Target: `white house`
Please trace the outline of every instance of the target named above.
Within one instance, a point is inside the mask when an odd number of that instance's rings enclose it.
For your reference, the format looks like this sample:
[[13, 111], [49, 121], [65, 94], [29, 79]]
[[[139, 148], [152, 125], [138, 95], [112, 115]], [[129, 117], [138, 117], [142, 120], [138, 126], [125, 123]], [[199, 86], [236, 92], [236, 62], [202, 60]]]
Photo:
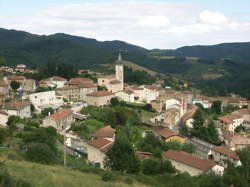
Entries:
[[237, 114], [228, 114], [230, 115], [226, 115], [219, 118], [220, 124], [221, 122], [222, 128], [220, 128], [224, 131], [225, 131], [229, 132], [234, 133], [235, 129], [239, 126], [243, 124], [244, 120], [242, 116]]
[[155, 100], [159, 97], [159, 93], [158, 89], [154, 86], [150, 85], [143, 85], [139, 87], [143, 89], [143, 94], [140, 99], [141, 101], [145, 101], [147, 103], [151, 103], [151, 101]]
[[47, 105], [49, 108], [51, 104], [52, 107], [52, 105], [56, 108], [57, 108], [63, 105], [63, 98], [60, 96], [56, 96], [56, 95], [55, 91], [48, 91], [44, 92], [41, 92], [28, 95], [28, 97], [31, 102], [35, 107], [38, 111], [42, 111], [40, 110], [45, 107], [45, 109]]
[[194, 98], [192, 102], [193, 106], [194, 105], [199, 103], [200, 104], [205, 108], [210, 108], [212, 105], [213, 104], [209, 101], [205, 99], [198, 98]]
[[123, 91], [116, 92], [115, 95], [117, 97], [121, 100], [127, 102], [134, 103], [135, 101], [135, 95], [133, 91], [129, 90], [121, 90]]
[[176, 169], [177, 170], [181, 172], [187, 172], [192, 176], [196, 176], [206, 172], [213, 171], [217, 174], [222, 175], [224, 171], [224, 167], [217, 165], [213, 162], [209, 160], [201, 159], [190, 154], [185, 152], [180, 152], [173, 150], [170, 149], [162, 154], [163, 159], [169, 160], [171, 163]]
[[44, 79], [39, 82], [40, 87], [51, 87], [62, 88], [67, 82], [67, 80], [59, 76], [55, 76], [48, 78]]
[[31, 106], [30, 102], [26, 101], [13, 101], [15, 102], [6, 103], [6, 105], [4, 107], [4, 111], [8, 113], [8, 115], [12, 115], [19, 116], [23, 118], [27, 118], [31, 117]]
[[3, 110], [0, 110], [0, 126], [5, 127], [7, 126], [8, 117], [9, 117], [8, 113]]

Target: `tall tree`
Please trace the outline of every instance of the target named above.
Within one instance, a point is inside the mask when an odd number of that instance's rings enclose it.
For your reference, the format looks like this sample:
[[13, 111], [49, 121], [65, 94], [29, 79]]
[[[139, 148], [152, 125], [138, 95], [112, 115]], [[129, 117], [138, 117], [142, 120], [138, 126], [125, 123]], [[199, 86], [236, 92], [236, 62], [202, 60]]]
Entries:
[[220, 142], [218, 132], [213, 121], [211, 119], [208, 124], [208, 126], [206, 130], [207, 130], [207, 136], [205, 137], [206, 141], [210, 142], [211, 143], [216, 145], [220, 144]]
[[110, 169], [116, 171], [121, 171], [127, 173], [133, 173], [138, 172], [140, 168], [140, 164], [138, 159], [136, 158], [135, 153], [132, 146], [129, 141], [127, 137], [124, 133], [120, 132], [118, 132], [114, 144], [108, 151], [106, 155], [107, 157], [105, 161], [105, 168]]
[[20, 88], [20, 83], [15, 81], [12, 81], [10, 85], [13, 91], [16, 92], [16, 90]]
[[211, 107], [213, 111], [217, 114], [221, 114], [222, 110], [222, 102], [220, 101], [215, 101], [213, 102]]

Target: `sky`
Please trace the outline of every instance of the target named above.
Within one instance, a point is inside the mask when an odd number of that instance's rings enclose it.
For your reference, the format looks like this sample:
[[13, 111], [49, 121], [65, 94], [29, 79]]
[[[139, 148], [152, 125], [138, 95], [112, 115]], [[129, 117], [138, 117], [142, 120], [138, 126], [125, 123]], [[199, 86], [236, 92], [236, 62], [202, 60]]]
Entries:
[[46, 34], [63, 33], [92, 38], [102, 41], [111, 40], [120, 40], [150, 49], [156, 48], [167, 49], [174, 49], [182, 46], [191, 45], [210, 45], [228, 42], [250, 42], [250, 0], [0, 0], [0, 28], [21, 30], [36, 34]]

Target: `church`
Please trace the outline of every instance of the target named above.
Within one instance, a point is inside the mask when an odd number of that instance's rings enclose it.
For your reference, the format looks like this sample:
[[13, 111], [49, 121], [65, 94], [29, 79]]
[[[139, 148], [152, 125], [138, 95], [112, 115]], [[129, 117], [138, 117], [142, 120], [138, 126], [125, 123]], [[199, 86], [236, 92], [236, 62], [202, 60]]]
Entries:
[[98, 86], [104, 86], [108, 89], [107, 90], [113, 93], [119, 92], [120, 91], [124, 89], [124, 70], [123, 63], [121, 55], [121, 53], [119, 53], [118, 58], [115, 63], [115, 74], [105, 75], [98, 78]]

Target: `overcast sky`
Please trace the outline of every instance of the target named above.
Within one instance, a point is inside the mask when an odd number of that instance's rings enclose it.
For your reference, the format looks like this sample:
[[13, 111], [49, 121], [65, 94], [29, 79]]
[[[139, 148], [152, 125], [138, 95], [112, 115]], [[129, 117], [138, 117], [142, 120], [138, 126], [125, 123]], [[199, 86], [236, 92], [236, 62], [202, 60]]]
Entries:
[[250, 0], [115, 0], [19, 0], [0, 0], [0, 28], [23, 30], [29, 32], [37, 34], [45, 34], [64, 33], [86, 37], [94, 38], [101, 41], [108, 40], [121, 40], [150, 49], [155, 48], [162, 48], [167, 49], [180, 47], [186, 45], [207, 45], [225, 42], [241, 42], [250, 41]]

